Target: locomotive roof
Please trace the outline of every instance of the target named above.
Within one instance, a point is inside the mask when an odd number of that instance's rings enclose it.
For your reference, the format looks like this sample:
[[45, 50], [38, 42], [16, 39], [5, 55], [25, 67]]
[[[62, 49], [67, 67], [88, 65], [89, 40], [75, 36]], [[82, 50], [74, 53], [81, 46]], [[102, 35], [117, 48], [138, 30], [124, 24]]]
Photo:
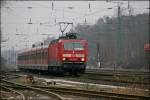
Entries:
[[44, 51], [49, 47], [47, 46], [48, 47], [37, 48], [33, 48], [29, 50], [23, 51], [18, 53], [18, 55], [22, 55], [31, 54], [35, 51], [40, 52], [41, 50]]
[[78, 33], [66, 33], [66, 35], [64, 36], [62, 36], [57, 39], [51, 41], [49, 45], [44, 45], [37, 47], [31, 48], [30, 50], [26, 50], [17, 54], [22, 55], [23, 55], [31, 52], [37, 50], [38, 51], [42, 49], [47, 49], [50, 44], [57, 43], [59, 40], [64, 41], [81, 41], [82, 42], [87, 40], [77, 38], [76, 34]]
[[59, 40], [63, 40], [61, 41], [66, 40], [83, 40], [85, 39], [80, 39], [77, 37], [77, 33], [66, 33], [66, 35], [64, 36], [59, 37], [58, 39], [52, 40], [50, 44], [52, 44], [58, 42]]

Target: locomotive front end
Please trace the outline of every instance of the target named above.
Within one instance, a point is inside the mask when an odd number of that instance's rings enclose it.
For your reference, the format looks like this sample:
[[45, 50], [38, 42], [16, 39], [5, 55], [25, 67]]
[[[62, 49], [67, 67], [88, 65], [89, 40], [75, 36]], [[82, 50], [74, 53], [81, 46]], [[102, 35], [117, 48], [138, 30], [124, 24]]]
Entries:
[[66, 71], [71, 73], [71, 74], [79, 72], [84, 72], [86, 67], [87, 57], [87, 42], [84, 40], [64, 40], [63, 43], [63, 51], [61, 56], [61, 60], [63, 64], [63, 69]]

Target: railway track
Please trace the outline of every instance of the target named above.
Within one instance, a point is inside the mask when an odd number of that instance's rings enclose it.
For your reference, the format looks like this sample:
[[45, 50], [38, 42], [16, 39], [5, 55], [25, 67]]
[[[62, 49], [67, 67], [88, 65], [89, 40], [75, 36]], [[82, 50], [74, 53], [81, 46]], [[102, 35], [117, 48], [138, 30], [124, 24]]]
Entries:
[[[118, 93], [120, 92], [116, 93], [105, 91], [101, 90], [103, 91], [95, 91], [84, 89], [77, 89], [65, 87], [49, 86], [44, 86], [46, 87], [42, 86], [34, 85], [29, 87], [33, 87], [37, 89], [37, 88], [41, 90], [52, 92], [56, 92], [58, 94], [63, 98], [65, 98], [64, 95], [66, 94], [68, 98], [68, 95], [72, 95], [80, 97], [89, 97], [94, 98], [92, 97], [99, 98], [98, 100], [101, 98], [104, 98], [104, 100], [113, 99], [111, 100], [115, 99], [114, 100], [118, 99], [118, 100], [122, 99], [122, 100], [126, 99], [133, 100], [131, 99], [136, 100], [148, 100], [150, 97], [148, 96], [142, 96], [136, 95], [122, 94]], [[27, 88], [19, 84], [16, 85], [16, 83], [12, 83], [8, 81], [5, 83], [7, 83], [7, 87], [6, 84], [5, 87], [15, 88], [20, 89], [25, 89]], [[71, 99], [74, 100], [78, 100], [76, 99]], [[70, 99], [66, 99], [64, 100], [68, 100]]]
[[105, 70], [88, 70], [84, 73], [86, 74], [88, 79], [99, 81], [112, 82], [118, 84], [116, 83], [120, 84], [124, 84], [129, 86], [130, 85], [144, 85], [148, 87], [149, 87], [150, 81], [150, 79], [149, 72], [132, 71], [126, 71], [120, 70], [122, 71]]
[[97, 69], [88, 69], [87, 68], [86, 73], [94, 73], [92, 74], [96, 73], [95, 74], [107, 75], [111, 76], [115, 74], [119, 76], [125, 76], [129, 77], [133, 75], [139, 76], [143, 77], [141, 76], [149, 76], [149, 72], [147, 71], [135, 71], [131, 70], [133, 71], [129, 70], [107, 70], [101, 69], [103, 70]]
[[1, 71], [0, 72], [0, 79], [13, 79], [21, 77], [21, 76], [11, 72]]
[[[41, 99], [56, 100], [64, 100], [61, 96], [55, 93], [48, 91], [33, 87], [29, 86], [16, 83], [12, 82], [2, 79], [1, 82], [0, 87], [6, 90], [6, 89], [12, 91], [21, 95], [22, 96], [22, 100], [25, 100], [32, 99], [30, 100], [35, 99], [33, 100], [37, 99]], [[6, 99], [2, 97], [1, 97], [1, 99]]]
[[[107, 99], [106, 100], [110, 99], [115, 100], [148, 100], [150, 97], [148, 96], [143, 96], [131, 95], [123, 94], [115, 93], [100, 91], [93, 91], [81, 89], [75, 89], [71, 88], [59, 87], [50, 86], [46, 87], [43, 86], [31, 85], [30, 88], [32, 87], [35, 91], [35, 88], [37, 92], [37, 90], [40, 91], [42, 90], [43, 93], [43, 91], [45, 92], [46, 90], [46, 93], [50, 92], [54, 92], [58, 94], [60, 93], [60, 95], [65, 95], [64, 94], [70, 95], [68, 94], [73, 95], [84, 96], [89, 97], [102, 98], [106, 98], [103, 100]], [[16, 82], [15, 84], [11, 82], [5, 80], [6, 83], [8, 83], [7, 87], [15, 88], [16, 90], [16, 88], [19, 89], [28, 89], [26, 88], [30, 86], [23, 86], [19, 84], [16, 85]], [[61, 97], [57, 95], [57, 96], [53, 94], [51, 94], [49, 95], [54, 95], [55, 100], [64, 100], [63, 97], [64, 96], [61, 96]], [[11, 87], [10, 85], [11, 83]], [[53, 98], [52, 100], [54, 100]], [[77, 100], [76, 98], [75, 100]]]
[[110, 92], [98, 91], [93, 91], [81, 89], [76, 89], [61, 87], [54, 87], [52, 86], [48, 87], [38, 86], [34, 86], [34, 87], [43, 89], [49, 91], [53, 91], [58, 93], [62, 93], [73, 94], [83, 96], [96, 97], [100, 97], [107, 98], [107, 100], [109, 99], [116, 100], [116, 99], [121, 100], [146, 100], [150, 99], [150, 97], [148, 96], [131, 95], [115, 93]]
[[[11, 89], [5, 86], [0, 85], [1, 91], [0, 90], [1, 95], [0, 99], [2, 100], [3, 99], [12, 99], [17, 98], [15, 99], [25, 100], [25, 98], [24, 94], [21, 93], [13, 89]], [[6, 97], [8, 98], [3, 98]]]
[[[126, 71], [118, 71], [114, 72], [111, 70], [88, 70], [84, 73], [86, 74], [81, 75], [81, 77], [64, 76], [65, 77], [54, 76], [44, 75], [40, 75], [41, 76], [47, 78], [54, 78], [58, 79], [57, 78], [69, 80], [81, 82], [94, 83], [104, 84], [104, 83], [108, 85], [124, 86], [128, 87], [129, 86], [133, 86], [139, 88], [149, 88], [150, 86], [149, 74], [148, 72]], [[34, 74], [34, 76], [38, 76], [39, 78], [39, 76], [38, 74]]]

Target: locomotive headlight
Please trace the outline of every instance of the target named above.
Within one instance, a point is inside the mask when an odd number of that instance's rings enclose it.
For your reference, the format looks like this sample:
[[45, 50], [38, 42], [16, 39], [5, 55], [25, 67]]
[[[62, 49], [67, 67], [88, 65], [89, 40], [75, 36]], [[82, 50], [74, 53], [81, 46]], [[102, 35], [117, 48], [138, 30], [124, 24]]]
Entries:
[[85, 61], [85, 59], [83, 58], [81, 58], [81, 61]]
[[65, 59], [67, 58], [62, 58], [63, 61], [67, 60]]

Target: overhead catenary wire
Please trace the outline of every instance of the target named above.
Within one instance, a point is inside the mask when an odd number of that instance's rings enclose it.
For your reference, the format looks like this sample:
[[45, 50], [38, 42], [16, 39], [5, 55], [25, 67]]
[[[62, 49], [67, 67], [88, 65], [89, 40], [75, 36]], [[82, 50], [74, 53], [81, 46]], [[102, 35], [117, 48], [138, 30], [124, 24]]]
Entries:
[[[108, 9], [104, 10], [99, 10], [101, 11], [98, 10], [94, 12], [88, 13], [86, 14], [78, 12], [68, 10], [64, 10], [65, 13], [71, 13], [80, 14], [81, 16], [73, 18], [75, 23], [77, 20], [82, 18], [85, 19], [85, 17], [92, 16], [96, 15], [101, 14], [104, 12], [108, 11]], [[46, 26], [50, 26], [50, 27], [54, 25], [55, 27], [56, 25], [56, 21], [59, 21], [57, 20], [62, 18], [60, 16], [60, 18], [57, 16], [52, 16], [54, 15], [50, 16], [53, 20], [54, 20], [55, 24], [50, 24], [50, 22], [47, 23], [47, 25], [42, 24], [40, 25]], [[24, 7], [28, 9], [32, 8], [33, 9], [35, 7], [36, 8], [37, 7], [38, 9], [38, 7], [38, 6], [28, 6], [26, 7]], [[59, 8], [55, 9], [57, 8], [53, 9], [54, 14], [56, 12], [60, 12]], [[8, 24], [22, 24], [20, 23], [5, 23]], [[89, 1], [89, 8], [92, 9], [94, 8], [91, 8], [91, 4]], [[46, 7], [47, 9], [46, 5], [44, 5], [41, 7], [39, 7], [39, 8], [42, 8], [43, 7], [44, 8]], [[51, 5], [47, 8], [50, 9], [51, 8], [52, 10], [52, 5]], [[33, 21], [33, 24], [40, 24], [38, 23], [34, 23]], [[24, 19], [28, 19], [30, 18], [26, 18]], [[86, 21], [88, 19], [87, 17]], [[26, 23], [21, 23], [24, 24]], [[35, 3], [34, 1], [33, 3]], [[37, 4], [39, 4], [38, 2]], [[60, 8], [62, 8], [61, 6]]]
[[[93, 12], [88, 14], [84, 14], [82, 13], [83, 16], [91, 16], [97, 14], [98, 14], [99, 10], [98, 12]], [[77, 12], [64, 10], [65, 14], [66, 12], [69, 13], [73, 13], [82, 14]], [[55, 19], [56, 16], [53, 18], [55, 21], [56, 23], [56, 17]], [[60, 11], [56, 9], [55, 10], [54, 12]], [[76, 19], [77, 18], [74, 18], [74, 22]], [[91, 8], [91, 6], [88, 7]], [[27, 7], [28, 8], [31, 6]], [[80, 16], [79, 18], [81, 18]], [[89, 4], [90, 6], [90, 3]], [[32, 8], [33, 8], [33, 7], [32, 6]], [[47, 14], [47, 16], [48, 16], [48, 15]], [[27, 19], [27, 18], [26, 17], [26, 19]], [[57, 19], [58, 19], [58, 18], [57, 17]]]
[[[84, 19], [85, 16], [89, 16], [97, 14], [97, 13], [102, 11], [103, 12], [107, 11], [109, 9], [103, 10], [105, 9], [101, 10], [99, 12], [99, 10], [88, 14], [84, 14], [81, 16], [77, 18], [74, 18], [74, 20], [75, 20], [79, 19], [83, 17]], [[50, 27], [56, 26], [57, 24], [46, 25], [42, 24], [39, 25], [42, 25]], [[9, 24], [21, 24], [21, 23], [6, 23]], [[54, 17], [55, 19], [54, 18], [55, 22], [56, 23], [56, 17]], [[31, 23], [34, 24], [38, 24], [40, 23]], [[74, 13], [72, 12], [67, 12], [70, 13]], [[26, 24], [27, 23], [23, 23], [22, 24]], [[59, 18], [57, 18], [57, 19], [58, 19]], [[45, 24], [46, 24], [46, 23], [45, 22]], [[48, 23], [47, 22], [47, 24], [48, 24]]]

